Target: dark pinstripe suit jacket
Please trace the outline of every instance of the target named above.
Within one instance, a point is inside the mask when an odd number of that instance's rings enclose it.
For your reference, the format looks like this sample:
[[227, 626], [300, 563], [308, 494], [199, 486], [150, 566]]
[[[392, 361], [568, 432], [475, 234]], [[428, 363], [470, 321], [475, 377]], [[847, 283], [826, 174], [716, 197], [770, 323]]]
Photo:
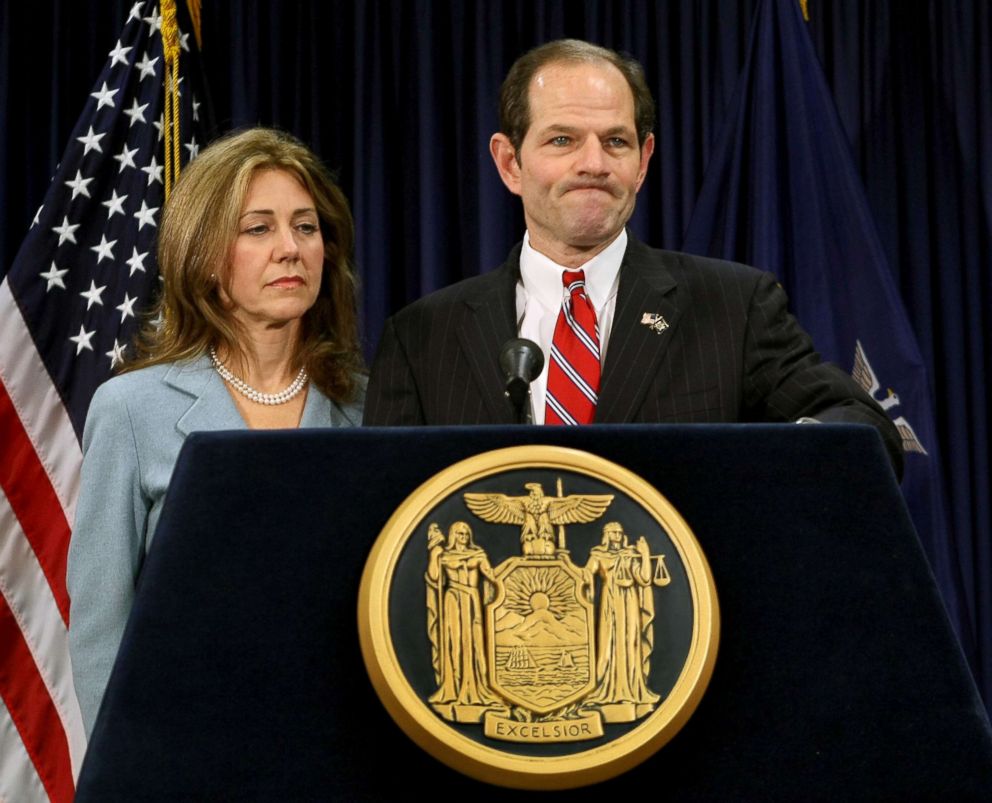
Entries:
[[[621, 267], [616, 309], [604, 365], [596, 421], [610, 423], [792, 421], [807, 415], [825, 421], [873, 424], [880, 430], [897, 467], [901, 465], [900, 440], [889, 418], [847, 374], [821, 361], [808, 336], [786, 310], [786, 297], [772, 275], [742, 265], [649, 248], [631, 237]], [[499, 270], [458, 283], [412, 303], [387, 322], [371, 372], [364, 421], [365, 425], [511, 424], [514, 414], [503, 392], [505, 381], [497, 360], [502, 344], [517, 335], [515, 289], [519, 276], [519, 244]], [[643, 313], [659, 313], [670, 326], [660, 333], [641, 323]]]

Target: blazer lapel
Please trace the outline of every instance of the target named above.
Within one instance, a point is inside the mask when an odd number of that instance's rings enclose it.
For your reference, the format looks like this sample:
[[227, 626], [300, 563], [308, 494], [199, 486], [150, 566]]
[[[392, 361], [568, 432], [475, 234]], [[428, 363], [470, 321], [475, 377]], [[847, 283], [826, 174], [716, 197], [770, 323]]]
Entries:
[[505, 381], [497, 359], [504, 343], [517, 336], [515, 295], [519, 269], [519, 244], [511, 253], [505, 264], [489, 275], [489, 281], [476, 282], [472, 293], [464, 299], [466, 313], [458, 324], [456, 332], [462, 351], [469, 363], [473, 378], [495, 423], [513, 424], [512, 408], [505, 396]]
[[[616, 308], [608, 344], [595, 420], [599, 423], [627, 423], [632, 421], [658, 371], [688, 300], [683, 290], [680, 295], [675, 278], [665, 265], [665, 260], [672, 258], [649, 249], [631, 236], [621, 269]], [[662, 316], [654, 328], [643, 322], [645, 314]]]
[[222, 380], [213, 368], [208, 358], [204, 354], [193, 361], [174, 364], [162, 381], [190, 397], [190, 406], [177, 422], [177, 428], [184, 436], [194, 431], [244, 429], [246, 425], [236, 408]]

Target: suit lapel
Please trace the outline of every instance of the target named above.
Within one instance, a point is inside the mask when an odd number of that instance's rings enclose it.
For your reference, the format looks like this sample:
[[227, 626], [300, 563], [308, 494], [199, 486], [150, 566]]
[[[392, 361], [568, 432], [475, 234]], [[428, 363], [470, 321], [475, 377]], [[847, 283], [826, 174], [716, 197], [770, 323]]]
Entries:
[[202, 356], [190, 362], [174, 364], [163, 379], [165, 383], [189, 396], [190, 406], [177, 422], [177, 428], [184, 436], [194, 431], [244, 429], [246, 425], [218, 374], [213, 369], [207, 357]]
[[470, 295], [464, 299], [465, 311], [456, 329], [460, 347], [470, 366], [473, 378], [495, 423], [513, 424], [512, 408], [505, 396], [505, 381], [498, 363], [499, 352], [506, 341], [517, 336], [515, 293], [519, 270], [519, 244], [511, 253], [506, 263], [486, 277], [490, 281], [479, 281]]
[[[595, 419], [597, 423], [627, 423], [632, 421], [644, 398], [646, 391], [656, 376], [688, 301], [685, 291], [679, 292], [676, 280], [664, 263], [676, 257], [652, 251], [631, 236], [621, 269], [616, 309], [610, 335]], [[658, 331], [642, 321], [645, 314], [662, 316], [668, 327]]]

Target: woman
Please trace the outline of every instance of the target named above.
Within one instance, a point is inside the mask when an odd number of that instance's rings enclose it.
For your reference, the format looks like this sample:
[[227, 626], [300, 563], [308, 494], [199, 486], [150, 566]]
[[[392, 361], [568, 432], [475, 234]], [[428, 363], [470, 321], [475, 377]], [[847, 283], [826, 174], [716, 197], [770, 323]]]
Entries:
[[353, 224], [346, 199], [318, 158], [294, 138], [270, 129], [251, 129], [225, 138], [208, 147], [185, 169], [165, 209], [159, 234], [158, 263], [164, 281], [159, 323], [142, 333], [138, 359], [121, 374], [100, 387], [93, 398], [84, 430], [81, 487], [69, 553], [67, 582], [71, 600], [69, 640], [75, 686], [88, 734], [92, 728], [132, 603], [136, 581], [154, 533], [176, 458], [188, 432], [200, 430], [352, 426], [359, 424], [364, 393], [352, 267]]

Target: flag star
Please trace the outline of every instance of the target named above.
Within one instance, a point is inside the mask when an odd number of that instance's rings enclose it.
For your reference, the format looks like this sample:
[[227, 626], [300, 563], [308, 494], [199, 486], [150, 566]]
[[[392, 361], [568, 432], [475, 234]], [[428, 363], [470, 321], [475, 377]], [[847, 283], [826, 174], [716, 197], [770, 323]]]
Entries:
[[158, 165], [155, 157], [153, 154], [151, 161], [147, 167], [140, 168], [142, 172], [146, 172], [148, 176], [148, 186], [150, 186], [156, 181], [162, 184], [162, 173], [164, 169], [164, 166]]
[[132, 107], [128, 110], [124, 110], [122, 113], [130, 119], [129, 127], [133, 127], [135, 122], [139, 122], [145, 123], [144, 110], [148, 107], [148, 103], [141, 105], [139, 105], [137, 97], [133, 99]]
[[85, 136], [77, 137], [77, 141], [84, 145], [84, 156], [92, 150], [102, 153], [102, 149], [98, 142], [107, 134], [105, 133], [95, 134], [92, 125]]
[[112, 217], [115, 214], [119, 214], [124, 215], [123, 204], [129, 195], [118, 196], [115, 189], [113, 189], [111, 198], [101, 204], [108, 208], [108, 219]]
[[135, 168], [134, 155], [138, 152], [138, 148], [129, 151], [125, 143], [122, 147], [122, 152], [112, 157], [120, 163], [119, 174], [127, 167]]
[[85, 349], [92, 351], [93, 348], [90, 342], [96, 330], [94, 330], [87, 332], [82, 324], [78, 335], [69, 337], [69, 340], [76, 343], [76, 354], [77, 356]]
[[139, 0], [134, 3], [130, 11], [129, 17], [126, 22], [136, 19], [140, 19], [140, 11], [144, 4], [144, 0]]
[[144, 200], [141, 201], [141, 209], [133, 215], [138, 221], [138, 232], [147, 224], [155, 228], [156, 224], [154, 214], [158, 211], [159, 207], [149, 208]]
[[103, 82], [102, 89], [89, 95], [98, 100], [97, 111], [104, 106], [114, 108], [115, 104], [112, 97], [120, 90], [116, 89], [108, 89], [106, 82]]
[[194, 133], [190, 143], [187, 143], [183, 146], [189, 151], [189, 161], [197, 157], [199, 152], [199, 145], [196, 141]]
[[151, 16], [145, 17], [143, 19], [149, 26], [149, 35], [153, 34], [157, 31], [161, 31], [162, 16], [158, 12], [158, 8], [156, 6]]
[[140, 71], [140, 80], [143, 80], [147, 77], [155, 77], [155, 65], [159, 59], [157, 58], [149, 59], [147, 51], [143, 56], [142, 60], [136, 64]]
[[34, 217], [30, 227], [31, 228], [38, 224], [41, 212], [44, 207], [43, 203], [38, 209]]
[[94, 180], [93, 178], [82, 178], [80, 170], [77, 170], [75, 178], [69, 181], [64, 182], [66, 186], [72, 188], [72, 200], [81, 194], [90, 199], [91, 196], [86, 186]]
[[154, 125], [158, 132], [158, 140], [161, 141], [164, 135], [164, 115], [160, 115], [159, 119], [157, 121], [153, 121], [153, 125]]
[[133, 276], [136, 271], [146, 272], [143, 263], [144, 260], [147, 256], [149, 252], [139, 253], [136, 247], [133, 247], [132, 257], [125, 261], [130, 266], [130, 272], [129, 276]]
[[105, 355], [111, 359], [111, 369], [113, 369], [119, 364], [123, 363], [124, 359], [124, 355], [125, 345], [121, 344], [115, 339], [114, 345], [111, 351], [106, 352]]
[[115, 308], [122, 313], [121, 322], [122, 323], [129, 317], [135, 317], [133, 307], [138, 299], [138, 296], [132, 298], [125, 291], [125, 297], [123, 303]]
[[101, 242], [99, 245], [89, 248], [97, 253], [97, 265], [105, 258], [113, 260], [113, 246], [116, 244], [117, 240], [107, 241], [105, 235], [101, 235]]
[[118, 40], [113, 50], [108, 55], [111, 59], [110, 67], [112, 68], [118, 62], [126, 66], [128, 65], [128, 61], [126, 57], [127, 52], [133, 49], [131, 46], [123, 47], [121, 41]]
[[64, 216], [63, 223], [59, 226], [53, 227], [52, 231], [59, 234], [59, 246], [68, 241], [76, 245], [77, 242], [74, 234], [75, 230], [79, 228], [81, 224], [69, 224], [67, 216]]
[[198, 111], [201, 104], [198, 100], [194, 97], [191, 102], [192, 106], [192, 117], [193, 121], [199, 121], [199, 116]]
[[46, 272], [42, 272], [40, 276], [47, 281], [46, 293], [55, 287], [66, 289], [66, 285], [64, 284], [63, 277], [68, 273], [68, 269], [58, 269], [53, 260], [50, 270]]
[[106, 286], [96, 287], [95, 283], [92, 279], [89, 290], [79, 293], [82, 297], [87, 299], [87, 311], [95, 304], [102, 306], [103, 304], [101, 297], [102, 292], [106, 289]]

